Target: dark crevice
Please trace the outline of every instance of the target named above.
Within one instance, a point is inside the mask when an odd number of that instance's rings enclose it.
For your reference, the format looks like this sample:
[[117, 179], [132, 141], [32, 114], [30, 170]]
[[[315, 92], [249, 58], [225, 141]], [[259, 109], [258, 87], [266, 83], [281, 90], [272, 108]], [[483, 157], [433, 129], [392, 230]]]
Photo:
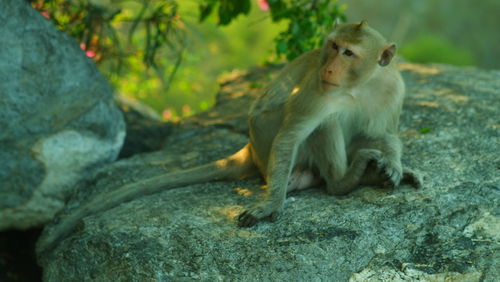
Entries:
[[34, 282], [42, 280], [42, 270], [38, 265], [36, 261], [35, 248], [35, 243], [41, 232], [41, 229], [29, 229], [31, 230], [21, 231], [13, 230], [0, 232], [0, 281], [4, 282], [27, 281], [32, 281]]

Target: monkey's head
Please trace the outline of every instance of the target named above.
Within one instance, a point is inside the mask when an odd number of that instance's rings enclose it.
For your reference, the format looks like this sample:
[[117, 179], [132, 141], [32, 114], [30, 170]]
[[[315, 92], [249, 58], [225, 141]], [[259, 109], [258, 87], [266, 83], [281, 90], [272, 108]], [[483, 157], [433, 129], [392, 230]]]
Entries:
[[396, 51], [396, 44], [388, 44], [384, 37], [377, 31], [369, 27], [365, 20], [359, 23], [347, 24], [340, 24], [335, 27], [332, 33], [327, 36], [322, 50], [320, 72], [320, 77], [324, 91], [336, 90], [362, 84], [370, 78], [379, 68], [389, 65]]

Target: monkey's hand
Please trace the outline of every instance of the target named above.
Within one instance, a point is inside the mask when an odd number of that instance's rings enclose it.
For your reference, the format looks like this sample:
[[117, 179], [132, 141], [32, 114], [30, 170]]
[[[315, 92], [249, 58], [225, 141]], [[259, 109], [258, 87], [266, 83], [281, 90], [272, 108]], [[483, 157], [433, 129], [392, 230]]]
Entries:
[[283, 203], [278, 203], [267, 201], [246, 210], [239, 215], [237, 219], [239, 227], [249, 227], [253, 226], [258, 222], [262, 220], [268, 220], [272, 222], [276, 221], [278, 217], [279, 213], [283, 208]]
[[393, 188], [399, 185], [403, 176], [402, 167], [399, 161], [392, 161], [382, 155], [381, 157], [371, 160], [369, 165], [374, 166], [377, 172], [382, 180], [382, 186], [385, 188]]

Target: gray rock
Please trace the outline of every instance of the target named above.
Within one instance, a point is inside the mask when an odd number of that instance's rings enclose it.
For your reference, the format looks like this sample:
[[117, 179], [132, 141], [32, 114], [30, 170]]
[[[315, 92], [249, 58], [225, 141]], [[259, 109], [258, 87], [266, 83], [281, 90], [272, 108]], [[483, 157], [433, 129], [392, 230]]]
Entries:
[[[407, 84], [408, 95], [402, 117], [401, 134], [406, 150], [403, 163], [421, 171], [425, 178], [424, 187], [417, 190], [405, 185], [393, 190], [365, 187], [343, 197], [328, 196], [321, 187], [289, 195], [284, 212], [276, 223], [263, 222], [252, 228], [236, 228], [235, 216], [262, 196], [261, 179], [202, 183], [139, 198], [102, 213], [89, 216], [51, 251], [38, 252], [39, 262], [43, 268], [45, 281], [219, 281], [223, 280], [248, 281], [499, 281], [500, 257], [499, 116], [500, 72], [444, 66], [402, 64], [401, 68]], [[212, 111], [184, 122], [176, 128], [167, 141], [168, 146], [162, 151], [138, 155], [115, 163], [103, 169], [94, 182], [82, 187], [69, 203], [65, 213], [70, 213], [83, 203], [121, 185], [177, 169], [189, 167], [220, 158], [237, 150], [247, 141], [243, 123], [250, 100], [258, 91], [257, 86], [268, 77], [269, 69], [262, 69], [248, 74], [237, 75], [223, 84], [217, 105]], [[45, 228], [44, 234], [59, 228], [56, 221]]]
[[123, 119], [113, 100], [111, 88], [99, 73], [91, 60], [87, 58], [73, 39], [57, 30], [51, 23], [30, 7], [27, 1], [1, 0], [0, 19], [0, 170], [0, 230], [11, 228], [23, 229], [41, 225], [52, 219], [53, 215], [63, 207], [66, 195], [80, 180], [91, 176], [96, 167], [114, 160], [119, 153], [125, 133], [125, 129]]

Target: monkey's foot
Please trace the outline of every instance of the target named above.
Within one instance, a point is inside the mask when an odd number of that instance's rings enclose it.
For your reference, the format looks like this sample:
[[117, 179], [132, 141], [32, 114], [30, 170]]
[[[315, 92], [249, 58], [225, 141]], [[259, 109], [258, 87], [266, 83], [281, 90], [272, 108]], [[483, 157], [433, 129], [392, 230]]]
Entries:
[[247, 210], [241, 213], [237, 218], [239, 227], [249, 227], [253, 226], [258, 222], [262, 220], [267, 220], [273, 222], [277, 220], [279, 212], [276, 210], [270, 211], [272, 212], [267, 212], [261, 207], [256, 207]]
[[410, 185], [417, 189], [422, 187], [423, 185], [423, 180], [421, 174], [410, 169], [406, 168], [404, 169], [403, 170], [403, 177], [401, 181], [402, 182]]

